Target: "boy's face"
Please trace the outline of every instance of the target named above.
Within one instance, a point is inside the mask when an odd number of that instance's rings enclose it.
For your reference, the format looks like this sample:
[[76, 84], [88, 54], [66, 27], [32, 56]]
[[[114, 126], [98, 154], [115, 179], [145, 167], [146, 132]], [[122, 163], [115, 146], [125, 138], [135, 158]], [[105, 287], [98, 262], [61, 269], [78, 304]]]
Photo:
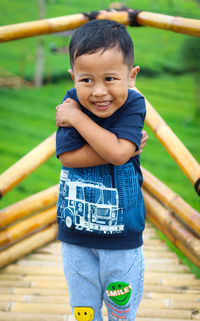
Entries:
[[117, 47], [106, 50], [104, 53], [100, 50], [92, 54], [85, 54], [76, 58], [74, 62], [74, 70], [69, 70], [70, 73], [74, 81], [77, 92], [78, 99], [82, 105], [98, 117], [106, 118], [110, 116], [124, 104], [127, 98], [128, 92], [128, 87], [134, 87], [137, 74], [140, 71], [138, 66], [130, 70], [127, 65], [123, 63], [123, 56], [121, 50]]

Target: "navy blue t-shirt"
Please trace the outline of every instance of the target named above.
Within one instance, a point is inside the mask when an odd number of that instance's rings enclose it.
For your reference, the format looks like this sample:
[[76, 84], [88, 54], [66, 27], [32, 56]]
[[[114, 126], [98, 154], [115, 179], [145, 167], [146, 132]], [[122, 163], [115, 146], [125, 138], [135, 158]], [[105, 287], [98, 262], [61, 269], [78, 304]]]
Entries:
[[[57, 209], [57, 219], [59, 228], [58, 233], [58, 239], [65, 242], [78, 245], [92, 248], [109, 249], [125, 249], [136, 248], [142, 245], [142, 234], [145, 224], [145, 209], [144, 202], [141, 190], [142, 180], [143, 182], [140, 166], [139, 156], [135, 156], [129, 160], [126, 164], [119, 166], [115, 166], [111, 164], [82, 168], [67, 168], [62, 166], [60, 181], [60, 185]], [[129, 90], [127, 99], [124, 105], [108, 118], [101, 118], [94, 115], [80, 104], [81, 110], [100, 126], [112, 132], [119, 138], [127, 139], [133, 142], [139, 148], [146, 113], [144, 97], [133, 90]], [[61, 127], [57, 129], [56, 142], [56, 150], [57, 158], [62, 153], [80, 148], [87, 143], [75, 128]], [[67, 92], [63, 100], [70, 98], [79, 102], [75, 87]]]

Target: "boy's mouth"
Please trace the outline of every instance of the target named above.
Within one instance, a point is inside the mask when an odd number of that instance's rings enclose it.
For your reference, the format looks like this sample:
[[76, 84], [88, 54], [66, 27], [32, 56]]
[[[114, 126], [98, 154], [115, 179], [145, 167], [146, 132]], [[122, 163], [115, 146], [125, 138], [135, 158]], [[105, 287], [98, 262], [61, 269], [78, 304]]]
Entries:
[[102, 109], [100, 110], [106, 109], [110, 106], [112, 102], [110, 101], [94, 101], [93, 103], [97, 109]]

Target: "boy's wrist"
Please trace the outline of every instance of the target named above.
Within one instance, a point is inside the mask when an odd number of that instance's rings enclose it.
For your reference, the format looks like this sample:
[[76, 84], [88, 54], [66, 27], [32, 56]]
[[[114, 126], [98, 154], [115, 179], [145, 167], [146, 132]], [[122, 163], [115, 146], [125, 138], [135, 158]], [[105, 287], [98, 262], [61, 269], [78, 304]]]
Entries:
[[72, 127], [76, 128], [76, 124], [82, 121], [84, 114], [81, 110], [75, 109], [73, 113], [71, 114], [70, 121]]

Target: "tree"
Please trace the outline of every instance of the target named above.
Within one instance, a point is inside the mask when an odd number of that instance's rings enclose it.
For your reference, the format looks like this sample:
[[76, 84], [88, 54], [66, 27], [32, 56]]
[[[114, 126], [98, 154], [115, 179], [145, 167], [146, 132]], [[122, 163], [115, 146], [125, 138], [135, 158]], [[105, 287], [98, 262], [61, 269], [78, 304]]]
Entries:
[[[44, 60], [44, 37], [42, 36], [40, 36], [38, 40], [37, 53], [36, 61], [35, 78], [35, 86], [40, 87], [43, 85], [43, 78]], [[46, 0], [38, 0], [39, 10], [39, 19], [44, 19], [46, 15]]]

